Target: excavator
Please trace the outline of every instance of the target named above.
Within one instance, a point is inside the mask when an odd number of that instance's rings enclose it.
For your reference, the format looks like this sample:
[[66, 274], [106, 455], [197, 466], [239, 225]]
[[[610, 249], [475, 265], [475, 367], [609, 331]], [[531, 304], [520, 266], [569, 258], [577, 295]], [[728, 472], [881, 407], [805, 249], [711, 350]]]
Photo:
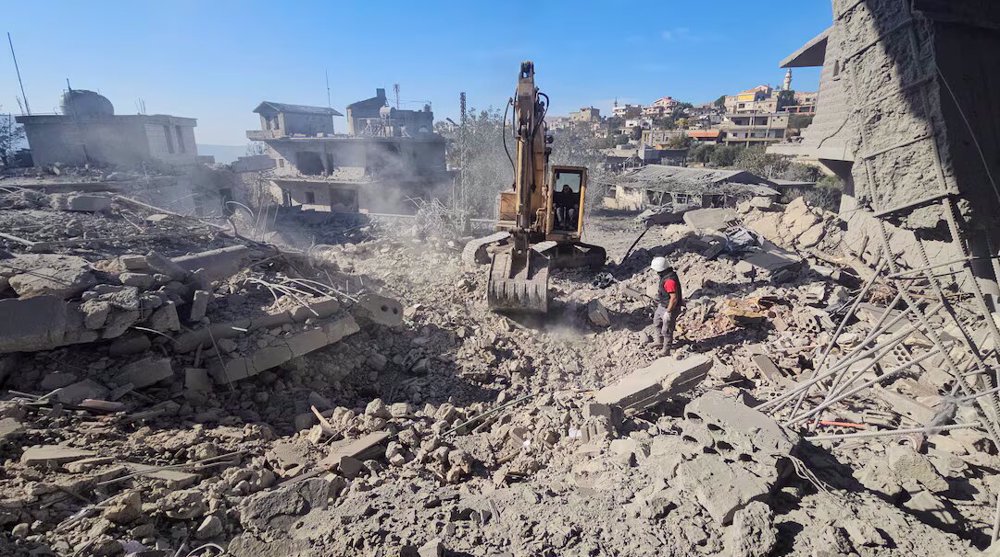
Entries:
[[[516, 143], [514, 155], [508, 154], [514, 168], [514, 180], [512, 190], [499, 193], [496, 234], [468, 242], [462, 256], [469, 263], [484, 263], [491, 251], [487, 299], [489, 308], [497, 312], [547, 314], [549, 305], [548, 282], [550, 268], [583, 267], [599, 268], [605, 263], [606, 253], [604, 248], [582, 242], [587, 174], [586, 167], [548, 164], [553, 137], [548, 134], [545, 118], [549, 103], [548, 97], [535, 86], [533, 62], [527, 60], [521, 64], [515, 96], [507, 104], [513, 106], [512, 131]], [[507, 121], [504, 116], [505, 135]]]

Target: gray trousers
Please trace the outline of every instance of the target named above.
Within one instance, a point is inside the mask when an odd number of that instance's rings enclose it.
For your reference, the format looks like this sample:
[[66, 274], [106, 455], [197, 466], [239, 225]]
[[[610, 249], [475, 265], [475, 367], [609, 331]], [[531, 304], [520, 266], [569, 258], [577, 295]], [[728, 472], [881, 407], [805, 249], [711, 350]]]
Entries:
[[661, 304], [656, 307], [653, 319], [653, 323], [657, 337], [661, 338], [664, 345], [669, 347], [673, 345], [674, 330], [676, 326], [677, 318], [680, 312], [680, 307], [675, 308], [673, 312], [668, 312], [666, 306]]

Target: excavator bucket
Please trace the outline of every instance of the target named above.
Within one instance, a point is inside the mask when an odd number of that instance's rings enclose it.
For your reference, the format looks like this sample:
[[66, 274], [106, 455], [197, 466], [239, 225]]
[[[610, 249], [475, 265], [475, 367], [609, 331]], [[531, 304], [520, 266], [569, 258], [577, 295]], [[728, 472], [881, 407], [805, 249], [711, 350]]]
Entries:
[[521, 313], [548, 313], [548, 287], [549, 259], [531, 248], [522, 253], [517, 253], [513, 250], [504, 251], [495, 253], [492, 260], [488, 285], [488, 305], [491, 310], [498, 312]]

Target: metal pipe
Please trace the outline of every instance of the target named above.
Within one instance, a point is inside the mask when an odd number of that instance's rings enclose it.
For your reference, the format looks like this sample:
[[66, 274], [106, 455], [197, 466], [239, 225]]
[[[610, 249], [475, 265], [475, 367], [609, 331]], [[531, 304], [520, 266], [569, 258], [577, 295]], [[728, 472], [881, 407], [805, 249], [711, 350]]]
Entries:
[[919, 433], [929, 433], [961, 429], [965, 429], [982, 426], [982, 422], [974, 422], [970, 423], [958, 424], [939, 426], [904, 429], [865, 432], [849, 434], [834, 434], [813, 436], [804, 438], [805, 440], [814, 441], [846, 440], [864, 438], [881, 437]]
[[[827, 346], [821, 355], [818, 362], [814, 367], [813, 376], [815, 376], [822, 367], [832, 349], [847, 323], [854, 314], [857, 308], [875, 283], [886, 264], [885, 258], [880, 257], [879, 262], [874, 274], [865, 284], [861, 291], [859, 292], [851, 306], [841, 320]], [[799, 397], [792, 410], [793, 415], [797, 413], [809, 391], [804, 391]]]
[[817, 414], [832, 405], [865, 389], [901, 374], [909, 368], [916, 365], [934, 355], [939, 353], [935, 350], [926, 353], [920, 357], [890, 370], [881, 376], [872, 379], [853, 389], [848, 392], [840, 394], [833, 398], [822, 403], [812, 410], [790, 419], [787, 424], [792, 425]]

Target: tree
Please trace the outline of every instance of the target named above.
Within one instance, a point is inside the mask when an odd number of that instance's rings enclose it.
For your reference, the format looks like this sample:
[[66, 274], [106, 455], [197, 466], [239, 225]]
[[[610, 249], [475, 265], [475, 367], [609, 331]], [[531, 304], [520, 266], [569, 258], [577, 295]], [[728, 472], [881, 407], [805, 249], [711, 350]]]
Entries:
[[687, 118], [681, 117], [683, 118], [678, 118], [675, 122], [677, 127], [681, 129], [685, 129], [689, 127], [689, 122]]
[[517, 145], [511, 134], [510, 124], [504, 125], [502, 110], [491, 107], [481, 111], [470, 107], [464, 125], [464, 134], [461, 126], [441, 127], [438, 131], [449, 141], [448, 160], [450, 166], [461, 169], [459, 180], [464, 193], [455, 203], [464, 203], [462, 209], [476, 216], [493, 216], [496, 209], [497, 193], [510, 189], [513, 179], [513, 168], [503, 143], [504, 135], [511, 158]]
[[728, 145], [719, 145], [709, 154], [709, 163], [715, 167], [729, 167], [733, 166], [740, 154], [745, 148], [740, 146]]
[[777, 178], [787, 171], [791, 163], [788, 158], [780, 155], [766, 153], [763, 148], [746, 148], [739, 153], [733, 162], [732, 165], [740, 169], [745, 170], [764, 178]]
[[691, 161], [706, 164], [710, 162], [712, 153], [720, 146], [718, 144], [710, 143], [695, 144], [690, 150], [688, 154], [688, 159]]
[[724, 108], [726, 96], [722, 95], [717, 99], [713, 102], [713, 105], [720, 109]]
[[685, 134], [683, 135], [678, 135], [670, 138], [666, 143], [667, 147], [674, 149], [680, 149], [689, 148], [693, 142], [693, 138]]
[[0, 114], [0, 165], [8, 168], [11, 164], [11, 158], [21, 141], [25, 136], [23, 127], [17, 124], [12, 115], [9, 114], [5, 115]]

